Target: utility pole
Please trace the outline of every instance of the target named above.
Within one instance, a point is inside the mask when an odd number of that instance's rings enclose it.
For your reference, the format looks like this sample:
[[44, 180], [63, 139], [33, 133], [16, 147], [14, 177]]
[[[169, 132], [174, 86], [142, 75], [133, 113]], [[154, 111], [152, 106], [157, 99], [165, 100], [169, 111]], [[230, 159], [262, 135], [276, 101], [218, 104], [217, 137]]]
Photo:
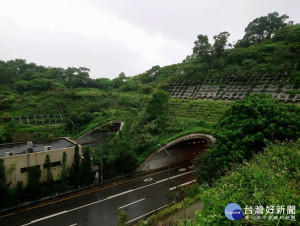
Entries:
[[72, 120], [68, 119], [68, 122], [69, 120], [72, 124], [73, 132], [73, 137], [74, 135], [74, 124]]
[[101, 152], [101, 176], [100, 174], [101, 186], [103, 182], [103, 155]]

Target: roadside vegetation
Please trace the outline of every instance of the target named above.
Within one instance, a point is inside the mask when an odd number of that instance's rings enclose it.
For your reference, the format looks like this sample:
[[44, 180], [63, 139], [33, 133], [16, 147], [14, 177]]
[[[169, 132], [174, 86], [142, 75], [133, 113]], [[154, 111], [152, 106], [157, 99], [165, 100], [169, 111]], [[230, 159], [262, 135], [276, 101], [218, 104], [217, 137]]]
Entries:
[[[101, 125], [104, 127], [112, 121], [125, 123], [121, 132], [112, 134], [100, 146], [84, 150], [84, 160], [93, 157], [93, 161], [80, 161], [77, 153], [74, 158], [74, 163], [69, 170], [62, 164], [62, 172], [60, 178], [53, 178], [49, 169], [46, 182], [39, 182], [39, 172], [33, 168], [29, 170], [28, 184], [26, 188], [19, 182], [14, 188], [8, 189], [10, 182], [5, 180], [5, 172], [13, 169], [5, 169], [0, 158], [0, 182], [1, 208], [93, 183], [92, 164], [102, 166], [105, 179], [133, 173], [137, 166], [156, 149], [158, 144], [165, 144], [179, 137], [192, 133], [208, 133], [217, 138], [216, 144], [196, 159], [196, 176], [198, 184], [185, 194], [189, 200], [182, 202], [184, 206], [201, 199], [204, 205], [204, 210], [197, 213], [196, 218], [191, 221], [195, 224], [217, 225], [224, 220], [224, 209], [229, 201], [242, 205], [299, 203], [299, 161], [300, 111], [297, 105], [283, 104], [265, 95], [249, 96], [239, 102], [198, 100], [172, 99], [168, 93], [168, 88], [174, 81], [181, 80], [201, 82], [208, 78], [215, 78], [220, 85], [230, 77], [236, 77], [242, 85], [249, 75], [258, 78], [254, 83], [259, 84], [260, 76], [267, 74], [274, 77], [278, 74], [283, 74], [283, 79], [272, 85], [300, 85], [300, 25], [287, 20], [288, 16], [274, 12], [256, 19], [246, 27], [244, 37], [234, 45], [228, 43], [229, 32], [224, 31], [213, 37], [214, 43], [209, 43], [208, 37], [202, 34], [198, 35], [192, 52], [182, 63], [161, 67], [157, 65], [141, 74], [130, 77], [121, 72], [117, 78], [111, 80], [106, 78], [90, 79], [89, 68], [60, 68], [40, 66], [22, 59], [0, 61], [0, 144], [51, 139], [57, 137], [69, 137], [76, 139], [88, 131]], [[298, 94], [299, 90], [293, 88], [287, 92]], [[123, 215], [119, 222], [127, 221]], [[45, 159], [46, 166], [52, 159]], [[154, 222], [163, 217], [159, 216]], [[243, 222], [249, 224], [256, 222]]]
[[259, 95], [251, 95], [240, 101], [234, 103], [231, 107], [220, 120], [218, 124], [218, 129], [215, 135], [216, 141], [215, 146], [196, 158], [195, 163], [197, 166], [196, 175], [198, 183], [206, 185], [211, 185], [228, 171], [235, 164], [242, 163], [250, 159], [256, 154], [262, 152], [268, 142], [276, 140], [280, 141], [289, 140], [297, 140], [300, 136], [300, 108], [295, 105], [291, 105], [280, 103], [276, 100], [272, 100], [268, 95], [261, 94]]
[[[218, 129], [215, 134], [216, 140], [215, 145], [201, 155], [197, 156], [194, 163], [197, 166], [195, 176], [198, 182], [189, 189], [180, 191], [187, 195], [185, 200], [139, 223], [139, 225], [157, 225], [159, 221], [167, 221], [168, 218], [194, 202], [201, 200], [204, 210], [198, 210], [194, 219], [170, 220], [170, 225], [221, 225], [225, 222], [230, 225], [243, 224], [249, 225], [264, 224], [268, 225], [281, 224], [291, 225], [299, 219], [297, 207], [300, 200], [300, 124], [300, 108], [295, 105], [282, 104], [266, 95], [262, 94], [249, 96], [242, 100], [234, 103], [223, 116], [216, 125]], [[294, 220], [274, 219], [268, 220], [269, 215], [264, 214], [266, 219], [252, 219], [255, 215], [248, 215], [249, 220], [233, 221], [228, 220], [224, 213], [225, 207], [230, 203], [238, 203], [242, 208], [260, 206], [280, 206], [295, 205], [297, 212]]]
[[202, 186], [200, 188], [201, 200], [204, 207], [203, 211], [198, 211], [193, 223], [203, 225], [218, 225], [225, 221], [229, 224], [237, 224], [225, 218], [224, 211], [226, 205], [233, 202], [238, 204], [243, 208], [251, 206], [255, 209], [255, 206], [262, 206], [266, 209], [266, 206], [282, 206], [295, 205], [296, 212], [294, 220], [278, 219], [267, 220], [270, 215], [263, 214], [261, 217], [265, 216], [267, 219], [250, 219], [255, 215], [249, 215], [249, 220], [242, 219], [238, 224], [259, 225], [259, 224], [270, 225], [292, 225], [299, 221], [300, 185], [300, 144], [299, 140], [295, 142], [290, 141], [269, 143], [269, 145], [260, 153], [250, 160], [238, 165], [234, 165], [233, 169], [227, 172], [225, 176], [219, 179], [213, 186], [208, 189]]
[[94, 181], [95, 176], [92, 170], [91, 154], [89, 149], [86, 149], [83, 153], [82, 161], [79, 152], [79, 147], [76, 145], [75, 150], [74, 157], [72, 166], [69, 168], [66, 167], [66, 158], [67, 160], [66, 152], [64, 152], [61, 164], [62, 169], [60, 175], [54, 178], [51, 169], [51, 160], [48, 154], [45, 159], [46, 177], [43, 181], [40, 180], [41, 174], [40, 169], [34, 166], [28, 168], [28, 177], [27, 186], [25, 187], [23, 183], [19, 181], [17, 183], [14, 187], [10, 187], [12, 182], [6, 180], [5, 171], [12, 175], [15, 169], [15, 165], [11, 165], [7, 170], [5, 168], [3, 159], [0, 159], [0, 190], [1, 194], [0, 205], [0, 210], [18, 206], [24, 203], [40, 199], [44, 197], [54, 196], [58, 193], [62, 193], [71, 190], [77, 189], [83, 186], [91, 185]]
[[[192, 198], [186, 196], [185, 200], [161, 211], [145, 220], [140, 221], [137, 225], [158, 225], [159, 222], [164, 222], [168, 225], [264, 225], [297, 225], [294, 223], [299, 222], [300, 184], [300, 143], [299, 140], [295, 142], [290, 141], [269, 143], [265, 149], [250, 160], [246, 161], [242, 164], [236, 164], [211, 186], [199, 185], [193, 185], [197, 192], [193, 194]], [[269, 220], [269, 216], [264, 213], [261, 217], [265, 216], [265, 219], [252, 219], [254, 216], [255, 206], [276, 206], [282, 206], [295, 205], [296, 212], [295, 215], [295, 220], [284, 220], [279, 218], [276, 220]], [[243, 208], [253, 206], [253, 215], [249, 214], [249, 220], [232, 221], [226, 218], [224, 213], [225, 207], [230, 203], [237, 203]], [[196, 212], [194, 219], [185, 218], [168, 221], [169, 217], [181, 212], [185, 208], [195, 202], [202, 200], [203, 209]]]

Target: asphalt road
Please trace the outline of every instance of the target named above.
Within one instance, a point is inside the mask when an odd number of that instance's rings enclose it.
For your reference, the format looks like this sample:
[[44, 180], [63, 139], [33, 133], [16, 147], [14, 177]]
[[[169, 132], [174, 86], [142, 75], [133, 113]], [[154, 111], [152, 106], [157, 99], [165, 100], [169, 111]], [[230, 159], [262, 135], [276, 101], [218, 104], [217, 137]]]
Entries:
[[[99, 225], [108, 226], [113, 225], [117, 225], [117, 221], [121, 210], [125, 210], [128, 217], [128, 223], [133, 223], [143, 218], [151, 212], [164, 207], [169, 202], [166, 196], [168, 189], [168, 174], [166, 170], [164, 171], [123, 182], [118, 184], [114, 184], [106, 188], [99, 188], [99, 190], [88, 194], [80, 195], [61, 201], [37, 207], [29, 208], [25, 211], [0, 218], [0, 225], [10, 226], [17, 225], [67, 226], [84, 225], [88, 226]], [[190, 170], [186, 169], [175, 168], [170, 170], [170, 190], [177, 185], [183, 185], [189, 183], [194, 180], [193, 174]]]

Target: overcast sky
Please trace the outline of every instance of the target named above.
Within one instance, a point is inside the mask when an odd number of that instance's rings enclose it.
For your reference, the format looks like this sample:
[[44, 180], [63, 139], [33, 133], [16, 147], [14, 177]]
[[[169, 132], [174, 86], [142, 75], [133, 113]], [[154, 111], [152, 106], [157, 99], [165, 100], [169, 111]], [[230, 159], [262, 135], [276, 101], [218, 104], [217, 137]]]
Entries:
[[55, 67], [86, 67], [90, 69], [90, 74], [92, 78], [106, 77], [111, 78], [117, 77], [120, 72], [124, 72], [128, 76], [136, 75], [150, 69], [154, 65], [163, 66], [181, 62], [188, 55], [192, 53], [193, 44], [198, 34], [208, 35], [210, 39], [221, 32], [227, 31], [231, 34], [230, 41], [232, 42], [242, 38], [246, 26], [255, 18], [266, 15], [271, 12], [277, 11], [280, 15], [287, 14], [294, 23], [300, 23], [300, 0], [151, 0], [0, 0], [0, 59], [5, 61], [18, 58], [25, 59], [29, 62], [33, 62], [39, 65]]

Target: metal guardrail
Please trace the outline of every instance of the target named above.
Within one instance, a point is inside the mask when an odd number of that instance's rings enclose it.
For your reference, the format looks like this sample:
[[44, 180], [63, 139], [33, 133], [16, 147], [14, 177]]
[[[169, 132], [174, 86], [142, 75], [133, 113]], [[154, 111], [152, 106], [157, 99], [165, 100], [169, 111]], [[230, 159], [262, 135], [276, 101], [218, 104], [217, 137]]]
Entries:
[[91, 186], [80, 187], [82, 188], [75, 189], [60, 193], [54, 194], [56, 195], [48, 196], [44, 197], [40, 199], [26, 202], [19, 205], [15, 206], [5, 209], [0, 210], [0, 215], [5, 215], [3, 214], [7, 213], [26, 208], [26, 207], [30, 206], [47, 201], [53, 200], [57, 198], [72, 194], [81, 192], [81, 191], [89, 189], [93, 187], [95, 187], [98, 185], [89, 185]]
[[60, 193], [56, 193], [55, 195], [49, 196], [44, 197], [40, 199], [22, 203], [19, 205], [4, 209], [0, 210], [0, 216], [3, 215], [16, 211], [19, 212], [25, 211], [27, 207], [35, 205], [42, 203], [46, 201], [50, 201], [49, 204], [56, 199], [62, 197], [73, 194], [82, 192], [88, 190], [92, 188], [101, 187], [105, 188], [105, 185], [124, 179], [136, 176], [140, 176], [146, 174], [146, 172], [142, 171], [144, 172], [140, 172], [132, 173], [128, 174], [117, 177], [111, 179], [105, 180], [105, 181], [101, 186], [101, 183], [99, 182], [88, 186], [80, 187], [77, 189], [70, 190]]
[[[145, 171], [138, 171], [140, 172], [136, 172], [128, 174], [113, 178], [105, 180], [105, 181], [101, 186], [101, 183], [99, 182], [88, 186], [80, 187], [77, 189], [75, 189], [56, 194], [51, 196], [47, 196], [40, 199], [22, 203], [19, 205], [15, 206], [5, 209], [0, 210], [0, 217], [10, 213], [17, 212], [21, 212], [26, 211], [26, 207], [32, 206], [41, 203], [48, 201], [50, 201], [49, 204], [57, 198], [63, 197], [69, 195], [82, 192], [92, 188], [100, 187], [105, 188], [107, 184], [108, 185], [117, 181], [120, 181], [127, 178], [133, 178], [143, 176], [149, 174]], [[156, 170], [154, 170], [150, 172], [152, 173]], [[160, 170], [164, 169], [163, 167], [162, 169], [158, 169]]]

